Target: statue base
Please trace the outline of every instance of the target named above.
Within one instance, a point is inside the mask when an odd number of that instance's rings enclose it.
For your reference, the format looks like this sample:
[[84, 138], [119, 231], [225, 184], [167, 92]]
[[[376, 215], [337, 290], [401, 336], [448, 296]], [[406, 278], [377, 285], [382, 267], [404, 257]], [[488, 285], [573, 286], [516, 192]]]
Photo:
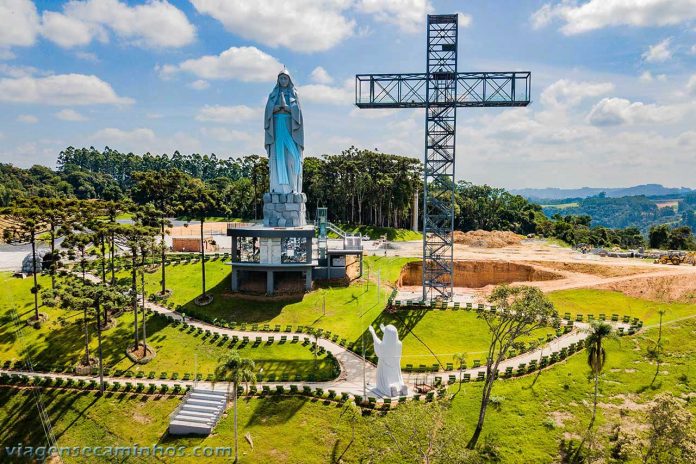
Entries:
[[303, 193], [290, 193], [286, 194], [278, 193], [265, 193], [263, 197], [264, 204], [263, 213], [263, 223], [265, 227], [301, 227], [306, 225], [306, 195]]

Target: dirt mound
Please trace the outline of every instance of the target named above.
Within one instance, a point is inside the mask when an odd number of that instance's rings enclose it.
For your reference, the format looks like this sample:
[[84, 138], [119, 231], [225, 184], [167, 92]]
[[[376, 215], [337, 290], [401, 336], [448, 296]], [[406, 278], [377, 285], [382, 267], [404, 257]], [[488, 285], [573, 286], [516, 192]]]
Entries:
[[539, 261], [530, 261], [529, 264], [560, 271], [574, 272], [593, 275], [603, 277], [618, 277], [644, 273], [653, 272], [656, 270], [650, 267], [628, 266], [606, 265], [585, 263], [567, 262]]
[[[538, 269], [533, 266], [509, 262], [489, 261], [454, 261], [454, 287], [481, 288], [491, 285], [496, 285], [505, 283], [543, 281], [563, 278], [559, 275], [548, 271]], [[422, 262], [416, 261], [406, 264], [402, 269], [398, 283], [399, 287], [416, 286], [422, 284]]]
[[618, 291], [632, 297], [670, 303], [674, 302], [687, 303], [696, 303], [696, 280], [693, 275], [678, 275], [678, 276], [646, 277], [642, 278], [638, 276], [634, 279], [610, 283], [599, 286], [596, 288]]
[[464, 233], [460, 231], [454, 231], [454, 242], [457, 243], [479, 248], [500, 248], [508, 246], [520, 244], [523, 238], [522, 236], [508, 231], [491, 231], [477, 230]]

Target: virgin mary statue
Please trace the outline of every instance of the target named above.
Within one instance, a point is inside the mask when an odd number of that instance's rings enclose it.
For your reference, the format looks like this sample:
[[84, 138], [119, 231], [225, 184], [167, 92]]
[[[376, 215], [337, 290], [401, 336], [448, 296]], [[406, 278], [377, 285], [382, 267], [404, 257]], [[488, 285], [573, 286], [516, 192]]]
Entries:
[[270, 193], [302, 193], [302, 155], [304, 147], [304, 141], [303, 120], [297, 93], [289, 73], [285, 68], [278, 75], [277, 84], [269, 96], [265, 109], [265, 147], [269, 157], [270, 185]]

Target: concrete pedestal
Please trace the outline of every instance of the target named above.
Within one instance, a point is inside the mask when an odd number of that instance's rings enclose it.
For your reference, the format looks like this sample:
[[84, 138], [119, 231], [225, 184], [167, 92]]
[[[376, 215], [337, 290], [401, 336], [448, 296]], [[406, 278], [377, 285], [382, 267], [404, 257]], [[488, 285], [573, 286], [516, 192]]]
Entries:
[[263, 213], [265, 227], [300, 227], [306, 225], [306, 195], [303, 193], [291, 193], [287, 194], [267, 193], [263, 197], [264, 204]]

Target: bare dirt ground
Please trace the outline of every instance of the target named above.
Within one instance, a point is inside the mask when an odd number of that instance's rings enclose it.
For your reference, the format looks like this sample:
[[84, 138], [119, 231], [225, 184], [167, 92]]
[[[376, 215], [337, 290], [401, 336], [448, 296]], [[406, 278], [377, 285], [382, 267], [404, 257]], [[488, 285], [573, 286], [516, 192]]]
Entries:
[[639, 276], [633, 279], [617, 282], [611, 282], [605, 283], [597, 288], [618, 291], [633, 297], [669, 303], [675, 302], [684, 303], [696, 303], [696, 280], [692, 274], [684, 274], [680, 275], [664, 275], [647, 279], [643, 276]]
[[[633, 296], [661, 301], [673, 301], [696, 302], [696, 267], [687, 265], [676, 266], [670, 265], [657, 265], [647, 260], [624, 258], [614, 258], [583, 254], [568, 248], [559, 247], [535, 240], [524, 240], [520, 244], [497, 248], [484, 248], [455, 244], [454, 259], [470, 261], [504, 261], [532, 265], [540, 270], [562, 274], [561, 279], [523, 283], [536, 286], [546, 292], [580, 288], [598, 288], [615, 290]], [[405, 256], [420, 257], [422, 252], [422, 243], [418, 242], [410, 242], [394, 243], [395, 249], [388, 250], [388, 256]], [[455, 293], [463, 293], [484, 297], [493, 289], [494, 285], [481, 288], [455, 288]], [[418, 287], [402, 288], [418, 292]], [[383, 255], [384, 251], [376, 251], [375, 255]]]
[[618, 265], [609, 266], [602, 264], [596, 264], [569, 262], [529, 261], [528, 264], [540, 266], [560, 271], [566, 271], [576, 273], [588, 274], [603, 277], [615, 277], [654, 272], [655, 269], [651, 267], [645, 267]]

